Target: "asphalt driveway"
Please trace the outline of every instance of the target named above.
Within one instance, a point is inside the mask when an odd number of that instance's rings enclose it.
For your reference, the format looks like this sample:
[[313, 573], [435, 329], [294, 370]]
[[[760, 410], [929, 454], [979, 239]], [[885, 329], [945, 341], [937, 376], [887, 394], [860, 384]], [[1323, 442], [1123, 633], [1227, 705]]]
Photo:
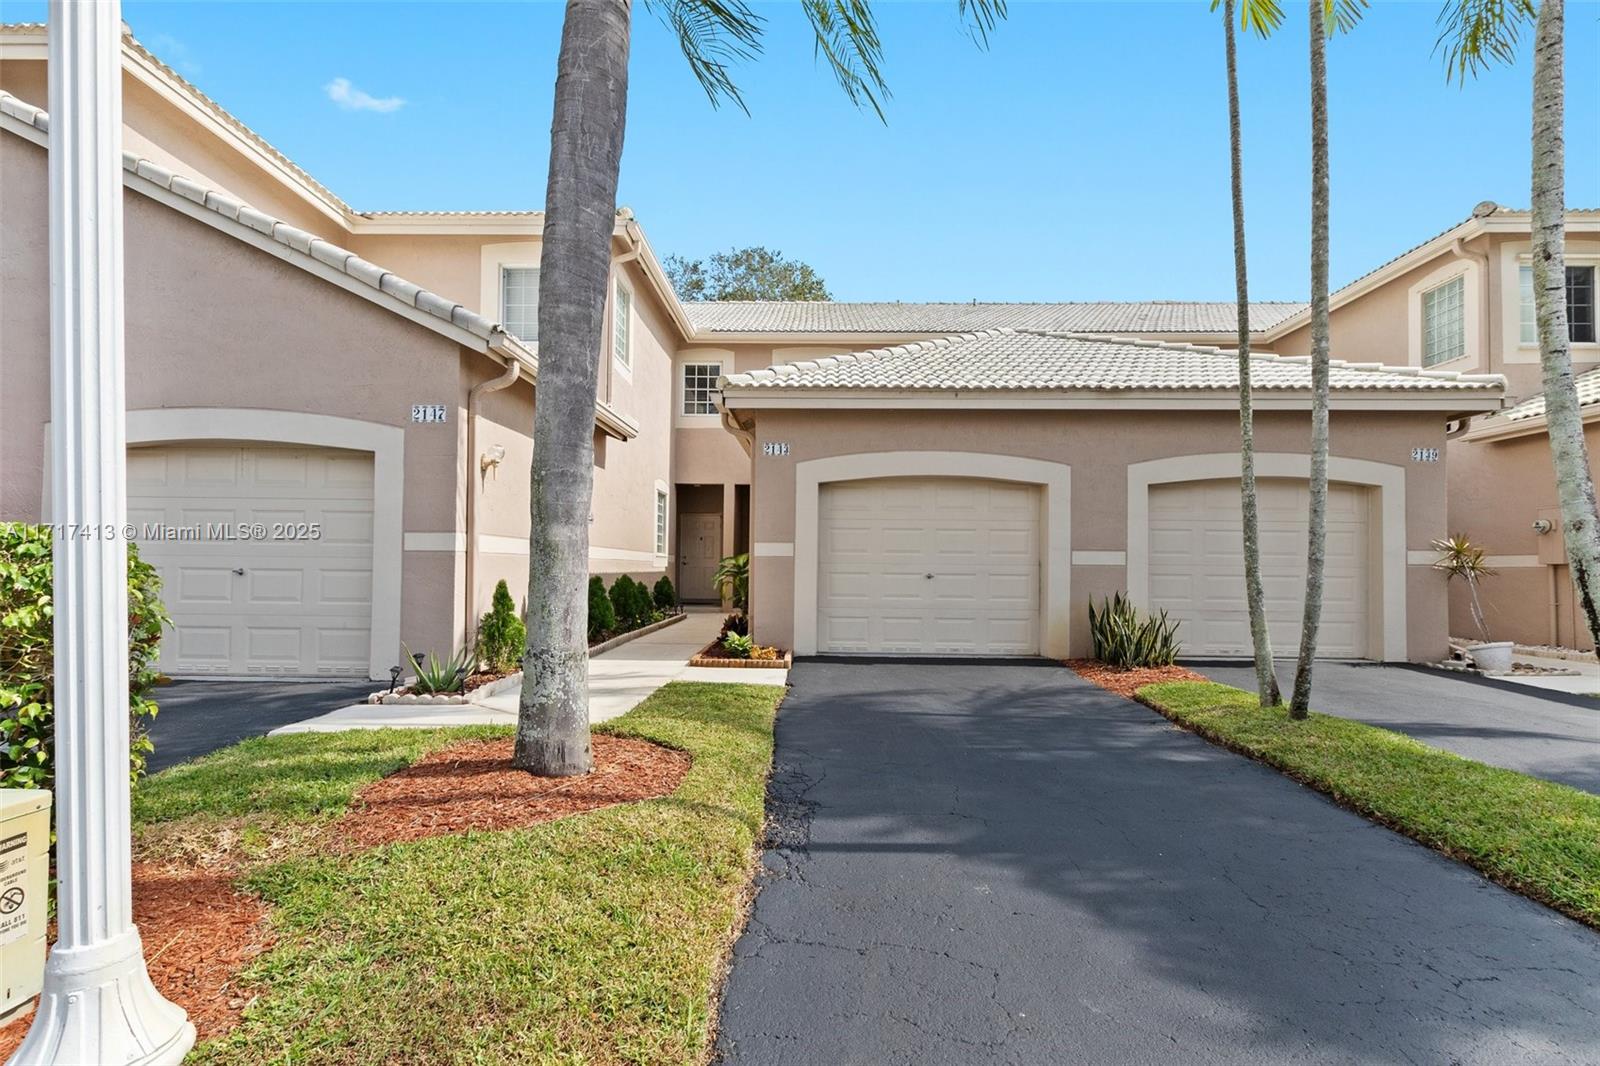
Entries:
[[727, 981], [718, 1050], [726, 1064], [1145, 1063], [1434, 1062], [1600, 1062], [1600, 936], [1324, 799], [1278, 774], [1180, 731], [1149, 710], [1091, 687], [1057, 665], [957, 665], [802, 661], [780, 714], [769, 813], [775, 820], [764, 881]]
[[275, 728], [358, 702], [383, 684], [357, 679], [345, 681], [288, 682], [179, 680], [158, 687], [153, 694], [160, 708], [150, 730], [156, 748], [148, 763], [149, 772], [155, 772], [251, 737], [263, 735]]
[[[1424, 742], [1472, 759], [1600, 793], [1600, 700], [1549, 692], [1418, 667], [1363, 663], [1317, 662], [1313, 676], [1313, 708], [1404, 733]], [[1190, 667], [1216, 681], [1255, 692], [1255, 673], [1250, 663], [1192, 663]], [[1278, 663], [1281, 687], [1288, 693], [1293, 677], [1293, 663]]]

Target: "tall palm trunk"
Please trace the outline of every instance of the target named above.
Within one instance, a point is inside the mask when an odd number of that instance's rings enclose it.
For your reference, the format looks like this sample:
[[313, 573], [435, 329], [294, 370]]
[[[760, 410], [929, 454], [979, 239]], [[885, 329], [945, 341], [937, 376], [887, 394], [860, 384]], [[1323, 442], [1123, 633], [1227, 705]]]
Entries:
[[1224, 0], [1226, 67], [1230, 128], [1232, 203], [1238, 324], [1239, 398], [1241, 441], [1241, 494], [1246, 594], [1254, 654], [1259, 699], [1262, 706], [1276, 706], [1281, 698], [1273, 668], [1270, 637], [1266, 622], [1260, 561], [1258, 508], [1254, 463], [1253, 416], [1251, 385], [1249, 308], [1242, 174], [1242, 136], [1237, 71], [1234, 0]]
[[531, 517], [526, 648], [513, 766], [536, 773], [556, 776], [586, 773], [592, 768], [588, 706], [587, 606], [589, 515], [593, 483], [594, 413], [626, 106], [631, 6], [629, 0], [568, 0], [558, 61], [541, 260], [539, 326], [539, 376], [536, 389], [531, 480]]
[[1307, 568], [1301, 639], [1290, 708], [1290, 717], [1300, 719], [1308, 715], [1313, 666], [1321, 614], [1324, 578], [1329, 430], [1329, 170], [1325, 49], [1327, 39], [1325, 0], [1310, 0], [1310, 59], [1312, 131], [1311, 334], [1312, 411]]
[[1562, 530], [1571, 574], [1592, 640], [1600, 650], [1600, 524], [1570, 355], [1564, 253], [1564, 0], [1542, 0], [1535, 31], [1532, 137], [1532, 271], [1537, 325], [1545, 393], [1547, 426], [1561, 512]]

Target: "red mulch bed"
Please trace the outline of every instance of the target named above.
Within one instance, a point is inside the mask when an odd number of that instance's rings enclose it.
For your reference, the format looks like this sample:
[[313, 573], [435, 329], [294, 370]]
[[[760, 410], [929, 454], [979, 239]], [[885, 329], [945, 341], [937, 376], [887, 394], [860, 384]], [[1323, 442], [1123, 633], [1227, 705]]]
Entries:
[[[464, 742], [431, 754], [410, 767], [366, 786], [334, 829], [345, 848], [352, 849], [468, 831], [493, 831], [519, 828], [617, 804], [664, 796], [676, 789], [692, 765], [689, 754], [643, 740], [594, 735], [595, 771], [582, 777], [542, 778], [509, 768], [514, 742], [510, 739]], [[237, 872], [228, 867], [168, 866], [140, 861], [133, 866], [134, 917], [139, 927], [152, 980], [162, 994], [187, 1011], [201, 1041], [222, 1034], [235, 1025], [252, 998], [232, 984], [239, 970], [271, 945], [267, 904], [232, 887]], [[24, 1038], [32, 1017], [24, 1015], [0, 1030], [0, 1062], [8, 1058]]]
[[1104, 689], [1131, 699], [1138, 689], [1151, 684], [1180, 681], [1205, 681], [1204, 677], [1190, 670], [1179, 666], [1127, 669], [1120, 669], [1092, 659], [1067, 659], [1065, 664], [1086, 680]]
[[494, 831], [519, 828], [620, 803], [670, 795], [688, 772], [691, 761], [687, 754], [643, 740], [596, 735], [592, 739], [596, 769], [580, 777], [543, 778], [510, 768], [513, 739], [462, 742], [431, 754], [410, 767], [364, 787], [335, 830], [346, 846], [364, 847], [467, 831]]
[[[267, 904], [234, 889], [230, 869], [159, 865], [142, 862], [133, 865], [133, 905], [152, 982], [163, 996], [185, 1009], [201, 1040], [222, 1034], [235, 1024], [252, 997], [233, 986], [234, 975], [273, 943], [266, 927]], [[9, 1057], [21, 1043], [32, 1020], [29, 1014], [0, 1029], [0, 1062]]]

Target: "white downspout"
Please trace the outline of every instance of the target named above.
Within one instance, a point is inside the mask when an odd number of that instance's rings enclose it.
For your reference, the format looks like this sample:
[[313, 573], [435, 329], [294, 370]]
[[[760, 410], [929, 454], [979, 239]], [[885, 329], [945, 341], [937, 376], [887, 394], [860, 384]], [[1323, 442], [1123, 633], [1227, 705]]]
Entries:
[[1490, 293], [1489, 256], [1485, 253], [1466, 250], [1463, 239], [1458, 237], [1453, 239], [1450, 250], [1455, 257], [1475, 263], [1480, 270], [1479, 323], [1480, 362], [1483, 372], [1492, 371], [1490, 353]]
[[485, 394], [503, 390], [514, 384], [520, 376], [522, 368], [515, 360], [508, 360], [504, 372], [497, 377], [476, 384], [468, 392], [467, 411], [465, 471], [468, 479], [465, 520], [466, 548], [465, 552], [463, 602], [464, 606], [464, 647], [471, 647], [476, 625], [475, 600], [475, 580], [478, 553], [477, 508], [484, 472], [478, 455], [476, 426], [479, 398]]

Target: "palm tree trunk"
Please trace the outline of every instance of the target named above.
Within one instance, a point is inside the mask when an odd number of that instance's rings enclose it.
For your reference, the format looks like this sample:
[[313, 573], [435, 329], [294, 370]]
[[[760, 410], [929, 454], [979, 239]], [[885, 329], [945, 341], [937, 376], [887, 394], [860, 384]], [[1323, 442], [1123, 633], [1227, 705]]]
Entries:
[[1281, 698], [1273, 668], [1270, 637], [1266, 622], [1260, 561], [1258, 508], [1254, 463], [1253, 418], [1251, 383], [1249, 305], [1242, 177], [1242, 136], [1237, 71], [1234, 0], [1224, 0], [1226, 67], [1230, 128], [1233, 226], [1238, 324], [1239, 396], [1241, 440], [1241, 495], [1246, 592], [1260, 704], [1265, 707], [1276, 706]]
[[1306, 589], [1300, 646], [1290, 708], [1290, 717], [1302, 720], [1308, 715], [1313, 666], [1321, 614], [1324, 578], [1329, 430], [1329, 174], [1325, 47], [1326, 41], [1325, 0], [1310, 0], [1310, 54], [1312, 133], [1311, 330], [1312, 420]]
[[1600, 650], [1600, 523], [1570, 356], [1564, 256], [1564, 0], [1542, 0], [1535, 30], [1532, 142], [1532, 267], [1537, 325], [1546, 401], [1547, 426], [1561, 512], [1562, 529], [1570, 570], [1591, 637]]
[[593, 768], [588, 711], [587, 603], [589, 517], [593, 485], [594, 412], [626, 108], [631, 6], [629, 0], [568, 0], [559, 52], [541, 259], [539, 326], [539, 372], [535, 402], [526, 652], [513, 765], [538, 774], [560, 776], [586, 773]]

